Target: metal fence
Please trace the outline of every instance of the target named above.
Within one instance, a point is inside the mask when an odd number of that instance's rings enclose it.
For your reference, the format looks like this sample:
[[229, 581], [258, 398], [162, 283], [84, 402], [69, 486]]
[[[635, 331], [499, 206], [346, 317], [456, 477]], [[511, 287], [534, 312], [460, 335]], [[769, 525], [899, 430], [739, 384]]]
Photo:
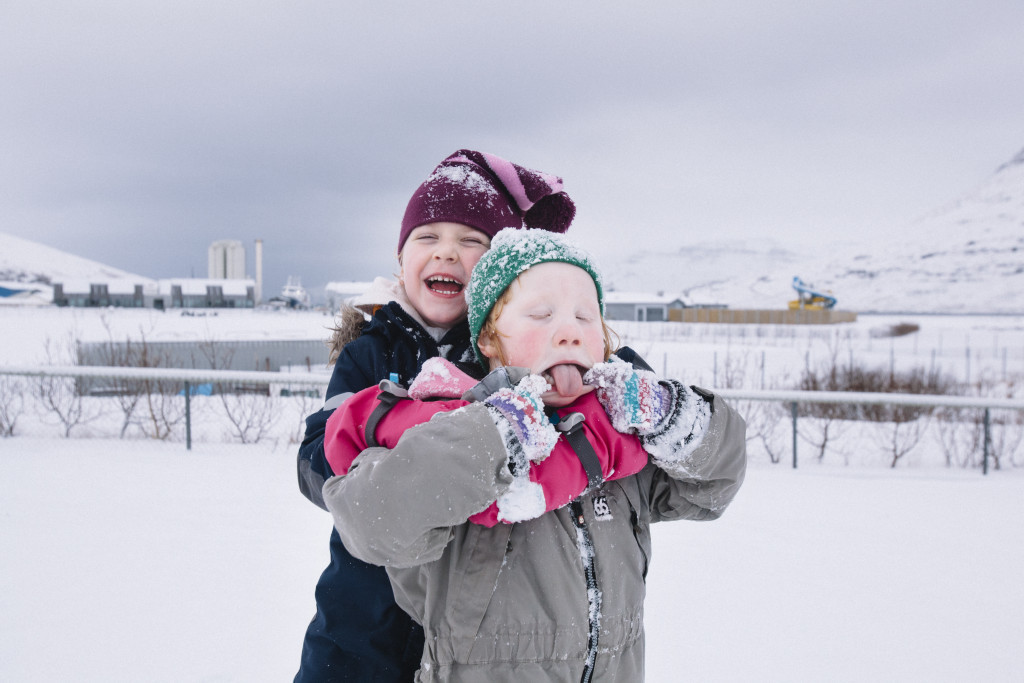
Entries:
[[991, 443], [991, 411], [996, 409], [1024, 411], [1024, 400], [1019, 399], [938, 395], [858, 392], [823, 392], [796, 390], [761, 390], [722, 389], [713, 391], [724, 398], [734, 400], [771, 401], [789, 405], [792, 421], [792, 457], [793, 469], [798, 465], [798, 405], [803, 404], [815, 404], [883, 405], [932, 408], [957, 408], [983, 410], [984, 438], [982, 465], [982, 473], [987, 475]]
[[192, 400], [198, 393], [247, 393], [255, 388], [268, 396], [287, 396], [314, 392], [321, 397], [330, 379], [330, 374], [306, 372], [269, 372], [158, 368], [83, 366], [0, 366], [0, 377], [11, 376], [42, 380], [49, 378], [74, 378], [81, 387], [84, 380], [107, 381], [98, 389], [92, 384], [90, 391], [93, 395], [110, 395], [140, 391], [182, 394], [184, 398], [185, 443], [187, 448], [192, 449]]
[[[0, 366], [0, 376], [18, 376], [32, 378], [56, 378], [97, 379], [135, 382], [146, 381], [177, 383], [185, 399], [186, 446], [191, 449], [191, 414], [190, 401], [197, 387], [205, 384], [265, 387], [268, 395], [288, 395], [295, 392], [315, 391], [321, 396], [329, 381], [329, 374], [297, 372], [263, 372], [153, 368], [80, 366]], [[714, 393], [726, 399], [774, 402], [788, 405], [792, 419], [792, 464], [795, 469], [798, 463], [797, 434], [798, 406], [805, 404], [846, 404], [862, 406], [881, 405], [932, 408], [963, 408], [983, 411], [985, 432], [982, 472], [987, 475], [991, 444], [990, 427], [992, 410], [1024, 411], [1024, 399], [932, 395], [854, 392], [824, 392], [788, 390], [711, 389]]]

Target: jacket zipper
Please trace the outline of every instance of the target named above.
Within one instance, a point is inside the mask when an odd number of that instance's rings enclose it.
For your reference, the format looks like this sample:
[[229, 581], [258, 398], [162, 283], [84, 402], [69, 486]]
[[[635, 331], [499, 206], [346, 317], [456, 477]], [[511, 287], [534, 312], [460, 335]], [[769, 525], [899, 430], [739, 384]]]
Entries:
[[582, 505], [578, 499], [570, 503], [570, 511], [574, 526], [577, 532], [577, 539], [586, 581], [588, 600], [588, 642], [584, 668], [581, 678], [581, 683], [590, 683], [595, 669], [600, 629], [602, 595], [597, 581], [596, 570], [595, 549], [583, 512]]

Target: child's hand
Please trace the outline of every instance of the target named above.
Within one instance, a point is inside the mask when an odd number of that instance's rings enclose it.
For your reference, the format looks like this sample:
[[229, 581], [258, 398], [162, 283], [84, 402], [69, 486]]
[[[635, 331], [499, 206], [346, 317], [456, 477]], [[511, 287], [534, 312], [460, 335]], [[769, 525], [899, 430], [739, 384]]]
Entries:
[[539, 375], [528, 375], [512, 388], [500, 388], [483, 401], [502, 435], [510, 457], [510, 468], [514, 471], [520, 465], [525, 469], [528, 461], [538, 462], [546, 458], [555, 445], [558, 435], [544, 411], [544, 405], [540, 397], [549, 387], [548, 383]]
[[619, 432], [643, 435], [654, 431], [669, 411], [671, 404], [671, 391], [660, 383], [656, 375], [650, 371], [634, 369], [632, 365], [613, 356], [609, 361], [594, 365], [584, 376], [584, 382], [596, 387], [598, 399], [610, 417], [613, 427]]
[[539, 516], [545, 509], [545, 499], [542, 487], [530, 479], [530, 462], [540, 462], [548, 456], [557, 443], [558, 434], [544, 411], [544, 405], [540, 397], [549, 387], [548, 382], [538, 375], [528, 375], [511, 388], [500, 388], [483, 401], [501, 436], [508, 455], [508, 467], [513, 476], [511, 486], [498, 500], [499, 519], [506, 521], [521, 521]]

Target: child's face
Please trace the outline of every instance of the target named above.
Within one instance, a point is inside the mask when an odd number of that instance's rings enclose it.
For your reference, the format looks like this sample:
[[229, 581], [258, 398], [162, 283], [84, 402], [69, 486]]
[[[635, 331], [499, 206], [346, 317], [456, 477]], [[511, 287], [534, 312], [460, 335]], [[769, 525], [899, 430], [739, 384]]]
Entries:
[[489, 247], [490, 239], [485, 233], [460, 223], [440, 222], [419, 226], [411, 231], [399, 257], [401, 268], [400, 280], [409, 300], [427, 324], [434, 327], [448, 328], [466, 318], [467, 312], [464, 290], [474, 266]]
[[508, 365], [526, 367], [534, 374], [542, 374], [554, 387], [542, 397], [546, 404], [557, 407], [566, 405], [593, 388], [582, 384], [582, 373], [604, 359], [605, 343], [603, 326], [595, 283], [587, 272], [574, 265], [558, 262], [537, 264], [523, 272], [508, 289], [510, 295], [495, 323], [499, 340], [480, 338], [479, 345], [482, 353], [490, 359], [492, 369], [498, 364], [499, 344]]

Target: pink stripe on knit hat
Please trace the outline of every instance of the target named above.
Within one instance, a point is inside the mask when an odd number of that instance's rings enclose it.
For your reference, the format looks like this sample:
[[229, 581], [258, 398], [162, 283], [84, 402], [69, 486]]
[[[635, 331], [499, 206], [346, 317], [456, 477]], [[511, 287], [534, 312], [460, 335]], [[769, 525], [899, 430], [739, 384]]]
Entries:
[[534, 203], [527, 197], [525, 188], [520, 179], [515, 165], [509, 161], [488, 153], [480, 152], [490, 168], [501, 181], [506, 189], [516, 202], [520, 210], [524, 213], [532, 207]]

